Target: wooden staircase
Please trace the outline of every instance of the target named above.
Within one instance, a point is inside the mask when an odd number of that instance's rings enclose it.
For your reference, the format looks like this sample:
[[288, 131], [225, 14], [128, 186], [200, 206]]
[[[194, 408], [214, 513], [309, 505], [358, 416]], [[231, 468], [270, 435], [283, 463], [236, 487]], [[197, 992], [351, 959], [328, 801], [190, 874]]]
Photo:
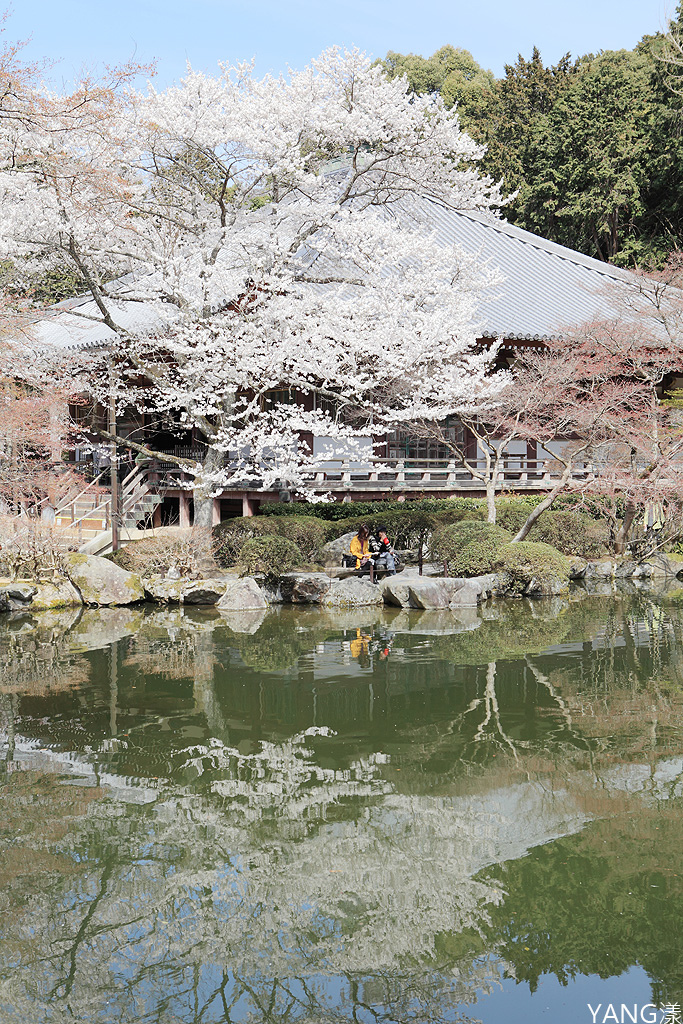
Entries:
[[[111, 489], [101, 485], [102, 473], [91, 484], [65, 502], [55, 511], [55, 533], [64, 547], [73, 547], [91, 554], [104, 554], [111, 549]], [[163, 499], [151, 488], [146, 467], [136, 467], [122, 481], [120, 487], [120, 536], [123, 543], [134, 538], [130, 535], [152, 526], [154, 512]]]

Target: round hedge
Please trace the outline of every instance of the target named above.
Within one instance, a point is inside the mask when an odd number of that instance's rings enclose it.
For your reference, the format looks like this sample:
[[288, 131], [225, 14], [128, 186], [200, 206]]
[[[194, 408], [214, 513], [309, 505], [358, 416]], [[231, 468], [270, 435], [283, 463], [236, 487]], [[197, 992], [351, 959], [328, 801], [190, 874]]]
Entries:
[[556, 510], [551, 509], [545, 512], [534, 525], [528, 535], [529, 541], [544, 543], [552, 546], [567, 555], [576, 555], [586, 559], [591, 559], [603, 556], [608, 552], [610, 537], [608, 523], [593, 518], [577, 510], [572, 509]]
[[309, 516], [287, 516], [289, 517], [271, 518], [271, 524], [276, 527], [279, 535], [293, 542], [299, 549], [305, 561], [310, 563], [318, 560], [320, 550], [334, 529], [329, 523]]
[[480, 575], [491, 571], [495, 566], [499, 549], [511, 541], [512, 535], [501, 527], [479, 521], [466, 520], [435, 530], [431, 540], [430, 555], [432, 560], [446, 565], [449, 575], [463, 577]]
[[286, 538], [275, 535], [264, 535], [247, 540], [242, 547], [239, 558], [239, 567], [242, 575], [262, 574], [268, 577], [274, 577], [290, 571], [303, 563], [303, 557], [300, 550], [294, 542]]
[[550, 591], [556, 583], [564, 585], [568, 582], [571, 564], [570, 559], [553, 547], [544, 543], [523, 541], [504, 545], [498, 551], [497, 566], [503, 575], [506, 588], [516, 594], [523, 594], [534, 580], [540, 591]]
[[212, 531], [213, 551], [214, 557], [218, 565], [222, 567], [231, 567], [238, 563], [244, 544], [257, 536], [279, 534], [278, 524], [275, 520], [262, 519], [255, 517], [245, 517], [226, 520], [215, 526]]
[[301, 517], [288, 516], [279, 518], [271, 517], [263, 519], [256, 517], [237, 518], [224, 521], [213, 528], [213, 544], [214, 558], [221, 567], [229, 567], [238, 563], [245, 543], [256, 537], [269, 536], [281, 536], [294, 542], [300, 550], [303, 561], [308, 562], [315, 561], [320, 549], [327, 539], [331, 524], [311, 517]]

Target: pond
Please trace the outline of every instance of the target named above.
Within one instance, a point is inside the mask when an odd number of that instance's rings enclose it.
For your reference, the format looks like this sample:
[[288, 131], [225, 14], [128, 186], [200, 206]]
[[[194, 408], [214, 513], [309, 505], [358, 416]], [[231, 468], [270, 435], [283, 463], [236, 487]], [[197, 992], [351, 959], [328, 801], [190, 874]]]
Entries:
[[674, 606], [637, 596], [526, 602], [452, 613], [359, 609], [336, 613], [292, 608], [221, 616], [214, 611], [72, 610], [0, 621], [0, 1021], [4, 1024], [217, 1024], [221, 1022], [556, 1022], [662, 1020], [657, 1006], [683, 1003], [683, 614]]

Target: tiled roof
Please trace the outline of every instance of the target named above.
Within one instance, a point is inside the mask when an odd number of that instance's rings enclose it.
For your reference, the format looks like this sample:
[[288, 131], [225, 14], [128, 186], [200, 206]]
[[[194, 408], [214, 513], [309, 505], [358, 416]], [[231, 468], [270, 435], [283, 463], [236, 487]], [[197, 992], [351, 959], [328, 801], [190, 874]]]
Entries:
[[[446, 248], [457, 247], [486, 261], [500, 272], [501, 283], [483, 296], [477, 313], [484, 337], [517, 340], [544, 340], [560, 335], [569, 328], [594, 319], [607, 318], [614, 315], [614, 291], [626, 290], [633, 277], [629, 273], [564, 247], [488, 214], [447, 209], [433, 202], [421, 201], [420, 220], [432, 225], [437, 240]], [[81, 297], [51, 307], [44, 319], [38, 319], [32, 328], [36, 341], [61, 347], [96, 347], [114, 339], [115, 335], [101, 322], [99, 312], [91, 297]], [[154, 305], [137, 302], [126, 303], [125, 299], [114, 303], [118, 322], [129, 330], [144, 333], [154, 330], [160, 321]], [[125, 294], [127, 278], [117, 283], [120, 291]], [[173, 308], [164, 306], [164, 320]]]
[[472, 212], [455, 212], [441, 208], [432, 203], [430, 217], [439, 240], [446, 246], [457, 246], [469, 254], [478, 255], [500, 271], [503, 282], [483, 297], [478, 310], [484, 336], [517, 340], [545, 340], [562, 334], [565, 329], [593, 320], [615, 316], [614, 293], [627, 288], [634, 277], [627, 272], [562, 246], [489, 215]]

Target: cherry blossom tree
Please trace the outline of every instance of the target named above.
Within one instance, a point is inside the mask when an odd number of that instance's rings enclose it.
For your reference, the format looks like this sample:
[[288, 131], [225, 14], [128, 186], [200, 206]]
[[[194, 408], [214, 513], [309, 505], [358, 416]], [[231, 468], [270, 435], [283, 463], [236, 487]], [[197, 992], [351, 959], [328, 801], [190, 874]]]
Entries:
[[[129, 93], [124, 103], [104, 103], [101, 124], [41, 132], [33, 126], [17, 145], [30, 156], [0, 173], [2, 253], [14, 259], [35, 254], [66, 260], [85, 281], [93, 302], [72, 313], [85, 332], [91, 329], [116, 357], [115, 389], [120, 406], [146, 408], [200, 433], [207, 451], [201, 462], [172, 457], [195, 477], [196, 522], [208, 521], [210, 497], [230, 484], [269, 488], [284, 480], [298, 491], [310, 488], [310, 475], [321, 458], [353, 454], [354, 439], [369, 435], [397, 381], [415, 394], [447, 387], [453, 409], [491, 393], [499, 384], [487, 373], [492, 355], [475, 349], [477, 297], [494, 274], [433, 238], [429, 215], [433, 204], [452, 209], [490, 210], [502, 202], [497, 186], [477, 174], [475, 165], [482, 152], [438, 100], [410, 95], [405, 79], [388, 80], [362, 53], [333, 49], [289, 77], [256, 79], [249, 66], [222, 66], [219, 78], [190, 70], [183, 82], [163, 92]], [[113, 386], [103, 358], [90, 388], [104, 399]], [[305, 434], [331, 438], [327, 450], [314, 456]]]

